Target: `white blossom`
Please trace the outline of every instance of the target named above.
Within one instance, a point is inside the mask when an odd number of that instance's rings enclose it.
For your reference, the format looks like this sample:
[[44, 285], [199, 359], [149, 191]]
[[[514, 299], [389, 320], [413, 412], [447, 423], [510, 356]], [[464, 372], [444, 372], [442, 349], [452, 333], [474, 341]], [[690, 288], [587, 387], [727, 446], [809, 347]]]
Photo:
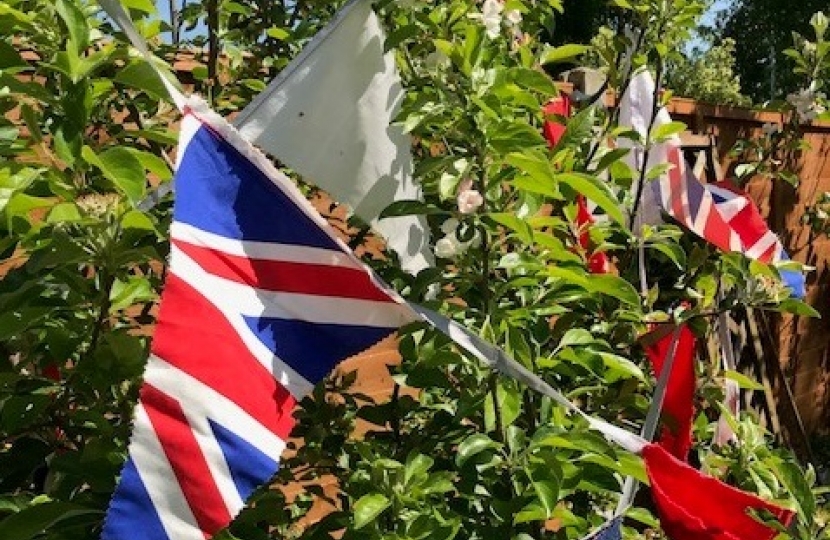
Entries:
[[825, 112], [825, 107], [819, 102], [824, 98], [824, 94], [808, 88], [788, 95], [787, 100], [795, 109], [801, 123], [811, 122], [819, 115]]
[[483, 204], [484, 200], [480, 192], [472, 188], [472, 180], [468, 179], [464, 179], [459, 186], [459, 191], [457, 197], [458, 210], [463, 214], [470, 214], [476, 212]]
[[505, 12], [504, 16], [507, 22], [508, 26], [518, 26], [522, 21], [522, 15], [520, 11], [515, 9]]
[[455, 233], [459, 225], [459, 220], [455, 218], [449, 218], [443, 222], [440, 228], [442, 232], [446, 235], [451, 235]]
[[455, 235], [448, 235], [438, 240], [435, 245], [435, 255], [439, 258], [452, 258], [462, 252], [464, 247], [461, 243], [459, 243]]
[[485, 0], [482, 7], [482, 19], [488, 36], [492, 39], [496, 38], [500, 33], [502, 18], [503, 4], [498, 0]]

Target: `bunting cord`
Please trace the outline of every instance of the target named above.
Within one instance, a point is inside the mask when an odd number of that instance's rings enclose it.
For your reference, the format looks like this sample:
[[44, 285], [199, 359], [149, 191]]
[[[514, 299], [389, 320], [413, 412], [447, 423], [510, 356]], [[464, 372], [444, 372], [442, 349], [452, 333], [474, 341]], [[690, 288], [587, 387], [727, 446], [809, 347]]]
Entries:
[[[538, 392], [551, 398], [568, 410], [584, 418], [592, 429], [599, 431], [608, 439], [630, 452], [639, 454], [648, 442], [643, 438], [603, 420], [588, 415], [538, 376], [528, 370], [500, 349], [492, 345], [459, 324], [431, 310], [405, 301], [370, 269], [364, 265], [377, 284], [400, 302], [406, 304], [425, 321], [444, 333], [463, 349], [493, 369], [499, 371]], [[99, 0], [99, 4], [120, 28], [149, 63], [160, 78], [179, 110], [184, 112], [190, 102], [167, 78], [163, 71], [156, 65], [154, 57], [150, 52], [145, 41], [138, 32], [118, 0]], [[364, 0], [349, 0], [321, 33], [301, 54], [309, 54], [333, 32], [355, 4]], [[168, 186], [166, 190], [153, 193], [138, 206], [148, 211], [172, 188]], [[257, 106], [252, 103], [252, 112]], [[285, 77], [291, 74], [279, 74]]]
[[133, 46], [138, 50], [154, 71], [161, 81], [173, 102], [180, 111], [184, 110], [186, 99], [183, 93], [170, 80], [165, 72], [158, 66], [156, 58], [150, 51], [145, 40], [137, 30], [128, 14], [118, 0], [98, 0], [99, 4], [104, 11], [116, 24], [128, 38]]
[[569, 411], [583, 417], [592, 428], [600, 432], [608, 439], [632, 453], [639, 454], [647, 443], [643, 438], [598, 418], [587, 415], [566, 397], [535, 374], [531, 372], [502, 350], [492, 345], [463, 326], [433, 311], [418, 305], [412, 304], [409, 306], [433, 326], [444, 333], [458, 345], [490, 367], [508, 376], [545, 396], [549, 397]]
[[[667, 389], [673, 367], [682, 327], [678, 324], [673, 333], [672, 340], [657, 383], [650, 407], [647, 412], [646, 418], [640, 434], [641, 438], [648, 442], [654, 439]], [[625, 481], [623, 488], [623, 493], [618, 503], [615, 515], [621, 515], [630, 507], [639, 488], [639, 483], [634, 477], [628, 476]]]

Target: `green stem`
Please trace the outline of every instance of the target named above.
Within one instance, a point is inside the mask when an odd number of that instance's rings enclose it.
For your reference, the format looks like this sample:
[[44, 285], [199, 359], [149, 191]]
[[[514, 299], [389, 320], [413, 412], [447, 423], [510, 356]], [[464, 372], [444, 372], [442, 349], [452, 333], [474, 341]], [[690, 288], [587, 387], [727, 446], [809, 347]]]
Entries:
[[218, 25], [219, 25], [218, 8], [218, 0], [207, 0], [205, 8], [207, 13], [206, 15], [208, 34], [208, 63], [207, 67], [208, 73], [208, 96], [211, 106], [214, 106], [215, 95], [215, 91], [218, 87], [217, 80], [217, 73], [219, 50]]

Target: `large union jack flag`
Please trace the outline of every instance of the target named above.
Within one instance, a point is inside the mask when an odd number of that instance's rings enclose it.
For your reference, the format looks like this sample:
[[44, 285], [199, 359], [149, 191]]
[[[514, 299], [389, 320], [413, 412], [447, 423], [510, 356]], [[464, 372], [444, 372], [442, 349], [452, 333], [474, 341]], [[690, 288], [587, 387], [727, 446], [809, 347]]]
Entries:
[[292, 415], [296, 402], [329, 372], [335, 364], [370, 347], [416, 317], [403, 301], [383, 287], [336, 236], [291, 182], [204, 103], [193, 101], [183, 121], [180, 143], [170, 263], [151, 352], [135, 414], [129, 457], [109, 509], [103, 532], [103, 540], [205, 540], [230, 523], [251, 493], [274, 475], [294, 421]]

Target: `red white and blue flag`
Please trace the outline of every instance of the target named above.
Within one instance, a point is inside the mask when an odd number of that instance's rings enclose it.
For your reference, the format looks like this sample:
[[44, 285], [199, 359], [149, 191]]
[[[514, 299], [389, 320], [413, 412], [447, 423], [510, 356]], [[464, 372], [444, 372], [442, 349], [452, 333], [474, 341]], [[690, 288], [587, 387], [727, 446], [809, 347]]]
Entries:
[[375, 281], [372, 275], [323, 221], [289, 179], [277, 171], [266, 158], [202, 102], [191, 101], [182, 125], [169, 268], [150, 357], [135, 414], [128, 459], [107, 515], [102, 538], [106, 540], [205, 540], [230, 523], [254, 490], [274, 476], [294, 421], [292, 414], [295, 404], [339, 362], [372, 346], [418, 316], [397, 296]]
[[[706, 189], [712, 194], [717, 209], [723, 218], [741, 239], [746, 256], [767, 263], [775, 263], [785, 261], [790, 259], [778, 237], [774, 232], [770, 230], [759, 210], [747, 193], [737, 188], [727, 181], [722, 181], [714, 184], [707, 184]], [[786, 286], [791, 289], [793, 297], [802, 298], [806, 295], [805, 277], [801, 272], [790, 270], [780, 270], [781, 277]]]
[[[652, 190], [643, 190], [638, 218], [641, 223], [653, 224], [660, 221], [657, 211], [661, 209], [687, 229], [724, 251], [744, 253], [748, 257], [768, 264], [788, 259], [776, 235], [770, 231], [757, 209], [746, 195], [721, 185], [702, 184], [694, 175], [683, 159], [681, 139], [674, 133], [664, 140], [653, 143], [649, 149], [647, 164], [642, 161], [645, 150], [641, 141], [633, 142], [622, 138], [619, 145], [632, 148], [627, 158], [635, 170], [648, 169], [666, 163], [673, 165], [655, 181], [650, 183]], [[658, 108], [656, 117], [652, 120], [655, 86], [649, 70], [642, 70], [634, 76], [620, 102], [620, 125], [629, 127], [640, 135], [641, 140], [645, 140], [649, 133], [669, 124], [672, 120], [664, 107]], [[799, 272], [782, 272], [782, 276], [795, 297], [804, 297], [804, 278]]]

